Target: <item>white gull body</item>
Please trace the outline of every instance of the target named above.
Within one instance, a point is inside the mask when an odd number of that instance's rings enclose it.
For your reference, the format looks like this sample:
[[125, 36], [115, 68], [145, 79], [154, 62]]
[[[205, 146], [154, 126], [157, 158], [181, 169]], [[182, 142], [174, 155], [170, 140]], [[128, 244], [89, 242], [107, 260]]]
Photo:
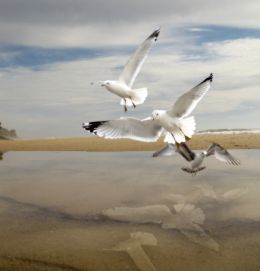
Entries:
[[137, 76], [151, 48], [157, 40], [161, 29], [156, 29], [148, 38], [144, 40], [142, 44], [141, 44], [130, 58], [126, 64], [123, 71], [120, 76], [118, 80], [107, 80], [102, 82], [101, 86], [103, 86], [110, 92], [122, 98], [120, 104], [124, 106], [124, 110], [127, 111], [127, 106], [132, 106], [136, 107], [136, 105], [142, 104], [145, 100], [148, 93], [146, 88], [133, 89], [132, 87]]

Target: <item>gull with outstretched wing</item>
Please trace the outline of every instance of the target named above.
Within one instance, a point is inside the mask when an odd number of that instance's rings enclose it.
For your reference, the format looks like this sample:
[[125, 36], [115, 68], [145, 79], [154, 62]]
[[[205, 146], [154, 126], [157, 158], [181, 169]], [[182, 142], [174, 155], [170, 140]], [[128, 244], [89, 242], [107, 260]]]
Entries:
[[128, 118], [122, 118], [115, 120], [101, 121], [89, 122], [83, 123], [82, 127], [88, 131], [100, 137], [113, 139], [118, 138], [126, 138], [140, 141], [151, 142], [158, 140], [162, 133], [165, 135], [164, 141], [172, 144], [184, 142], [188, 139], [190, 139], [194, 133], [196, 124], [193, 116], [188, 117], [193, 110], [210, 88], [213, 78], [213, 73], [196, 86], [178, 98], [173, 107], [169, 110], [155, 110], [152, 112], [152, 116], [144, 119]]
[[128, 106], [132, 106], [136, 107], [136, 105], [142, 104], [145, 100], [147, 96], [147, 88], [132, 89], [132, 87], [137, 76], [150, 50], [154, 44], [157, 40], [161, 29], [156, 29], [149, 37], [144, 40], [142, 44], [138, 47], [134, 53], [130, 58], [126, 64], [121, 74], [117, 80], [107, 80], [101, 82], [101, 86], [104, 86], [108, 91], [122, 98], [120, 104], [124, 106], [125, 113]]
[[176, 145], [170, 144], [166, 145], [165, 147], [158, 151], [153, 154], [153, 157], [166, 156], [172, 155], [176, 152], [178, 152], [183, 158], [189, 162], [190, 162], [190, 167], [183, 167], [182, 170], [189, 173], [194, 174], [206, 168], [206, 167], [201, 165], [203, 164], [204, 158], [209, 156], [214, 155], [217, 160], [224, 162], [236, 166], [240, 164], [239, 160], [238, 160], [229, 153], [225, 148], [220, 145], [216, 143], [212, 143], [208, 148], [206, 151], [203, 151], [199, 153], [196, 153], [191, 150], [186, 143], [182, 142], [182, 143]]

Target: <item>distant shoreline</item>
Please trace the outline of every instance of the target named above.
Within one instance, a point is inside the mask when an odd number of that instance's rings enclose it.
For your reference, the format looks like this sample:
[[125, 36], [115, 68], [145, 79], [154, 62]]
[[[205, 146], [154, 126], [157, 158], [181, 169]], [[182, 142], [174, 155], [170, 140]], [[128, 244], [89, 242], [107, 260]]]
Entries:
[[[152, 151], [157, 150], [165, 144], [162, 139], [157, 142], [151, 143], [140, 142], [126, 139], [116, 139], [112, 140], [95, 137], [81, 137], [79, 138], [68, 138], [46, 139], [32, 139], [24, 140], [20, 139], [14, 140], [0, 140], [0, 151], [4, 152], [9, 151], [78, 151], [101, 152], [139, 151]], [[229, 149], [260, 149], [260, 133], [249, 133], [229, 134], [216, 133], [212, 134], [200, 134], [194, 135], [192, 139], [188, 143], [192, 149], [206, 149], [211, 142], [216, 142]]]

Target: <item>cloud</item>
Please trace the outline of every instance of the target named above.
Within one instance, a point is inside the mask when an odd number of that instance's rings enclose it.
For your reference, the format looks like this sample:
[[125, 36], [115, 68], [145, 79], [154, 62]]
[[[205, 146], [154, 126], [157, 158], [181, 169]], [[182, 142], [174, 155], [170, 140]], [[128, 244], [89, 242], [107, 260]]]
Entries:
[[176, 0], [178, 1], [164, 0], [160, 1], [150, 0], [139, 1], [135, 0], [129, 1], [122, 1], [112, 0], [104, 1], [100, 0], [96, 1], [78, 0], [38, 0], [40, 1], [26, 0], [22, 1], [16, 0], [0, 1], [0, 43], [5, 44], [16, 44], [29, 46], [52, 47], [81, 47], [127, 45], [135, 44], [139, 40], [143, 39], [144, 33], [148, 33], [158, 26], [162, 26], [163, 31], [162, 40], [170, 37], [172, 28], [176, 29], [186, 25], [190, 26], [199, 25], [221, 25], [239, 27], [248, 27], [259, 28], [260, 24], [258, 11], [260, 7], [259, 1], [253, 0], [249, 2], [245, 3], [232, 0], [208, 1], [204, 0], [186, 1]]
[[194, 32], [199, 32], [212, 31], [210, 29], [206, 28], [194, 27], [188, 28], [189, 31]]
[[[260, 59], [260, 39], [239, 39], [237, 40], [205, 43], [200, 46], [204, 56], [195, 50], [194, 53], [197, 58], [191, 58], [183, 48], [175, 47], [172, 51], [172, 44], [155, 48], [145, 63], [142, 70], [135, 83], [135, 87], [148, 87], [149, 95], [146, 102], [135, 110], [128, 112], [130, 116], [141, 118], [149, 115], [153, 109], [168, 109], [180, 95], [197, 84], [212, 72], [214, 73], [213, 87], [194, 111], [199, 129], [220, 128], [255, 128], [260, 127], [257, 120], [260, 113], [258, 105], [260, 101], [259, 83]], [[45, 65], [37, 70], [21, 67], [14, 67], [1, 70], [0, 82], [1, 86], [0, 99], [0, 109], [1, 121], [11, 127], [15, 127], [20, 135], [25, 137], [42, 136], [75, 136], [84, 134], [80, 126], [83, 121], [108, 119], [121, 117], [124, 113], [119, 104], [119, 98], [111, 94], [104, 89], [97, 85], [91, 86], [90, 82], [109, 79], [116, 79], [129, 56], [129, 52], [125, 54], [109, 56], [102, 56], [80, 60]]]

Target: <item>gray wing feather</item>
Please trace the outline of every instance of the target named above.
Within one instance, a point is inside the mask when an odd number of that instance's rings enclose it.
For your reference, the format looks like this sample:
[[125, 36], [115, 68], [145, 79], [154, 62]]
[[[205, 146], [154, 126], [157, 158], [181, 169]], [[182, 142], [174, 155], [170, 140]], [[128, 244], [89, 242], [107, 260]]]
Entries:
[[238, 165], [240, 164], [239, 160], [238, 160], [231, 155], [225, 148], [220, 145], [216, 143], [212, 143], [209, 147], [206, 152], [207, 152], [207, 156], [214, 155], [217, 160], [228, 163], [234, 165]]
[[159, 150], [152, 154], [154, 155], [151, 156], [155, 157], [166, 156], [170, 156], [174, 155], [176, 151], [175, 146], [174, 144], [167, 144], [166, 146]]
[[211, 73], [209, 77], [208, 77], [196, 86], [178, 98], [171, 110], [168, 111], [169, 114], [174, 117], [185, 117], [189, 115], [208, 91], [210, 89], [211, 83], [213, 79], [213, 74]]
[[83, 123], [83, 128], [96, 135], [100, 137], [108, 138], [112, 139], [121, 138], [126, 138], [140, 141], [151, 142], [156, 141], [160, 136], [162, 132], [162, 127], [155, 124], [152, 118], [148, 118], [141, 120], [133, 118], [119, 118], [121, 119], [106, 121], [101, 121], [95, 122]]
[[188, 147], [186, 143], [182, 142], [183, 143], [180, 143], [176, 149], [176, 151], [188, 161], [190, 162], [190, 161], [194, 160], [195, 156], [195, 153], [191, 151], [189, 147]]
[[151, 48], [156, 41], [159, 35], [160, 31], [160, 29], [156, 29], [137, 49], [127, 62], [124, 69], [119, 78], [119, 81], [123, 81], [125, 83], [131, 88], [143, 64]]

